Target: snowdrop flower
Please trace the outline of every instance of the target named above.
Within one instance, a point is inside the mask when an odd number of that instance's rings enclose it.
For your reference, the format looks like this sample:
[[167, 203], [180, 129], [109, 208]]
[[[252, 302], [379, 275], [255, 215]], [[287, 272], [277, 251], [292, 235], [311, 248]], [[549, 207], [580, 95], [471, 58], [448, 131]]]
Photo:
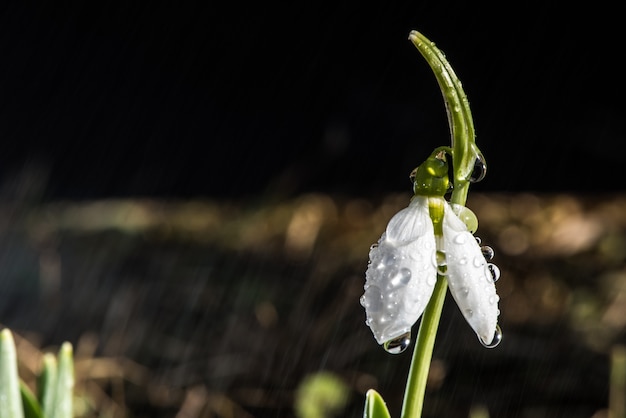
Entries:
[[446, 155], [443, 150], [436, 150], [415, 172], [414, 189], [415, 195], [408, 206], [393, 217], [378, 242], [371, 247], [366, 277], [365, 292], [360, 300], [366, 311], [366, 321], [378, 343], [383, 345], [388, 352], [397, 353], [404, 351], [410, 343], [410, 329], [421, 316], [429, 301], [439, 276], [446, 276], [451, 293], [466, 320], [478, 336], [484, 346], [493, 347], [499, 343], [502, 335], [497, 324], [499, 298], [496, 293], [495, 282], [499, 276], [498, 268], [487, 261], [494, 255], [490, 247], [481, 247], [473, 234], [477, 228], [477, 219], [470, 210], [460, 205], [451, 205], [443, 197], [449, 188]]

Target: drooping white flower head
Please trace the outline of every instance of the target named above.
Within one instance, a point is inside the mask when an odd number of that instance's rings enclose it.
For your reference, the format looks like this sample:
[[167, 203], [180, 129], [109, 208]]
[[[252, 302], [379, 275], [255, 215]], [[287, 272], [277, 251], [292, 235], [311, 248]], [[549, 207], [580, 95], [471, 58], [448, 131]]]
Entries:
[[380, 345], [395, 339], [410, 331], [413, 324], [418, 320], [425, 308], [433, 291], [437, 278], [435, 259], [436, 248], [433, 224], [428, 212], [428, 198], [416, 196], [407, 208], [403, 209], [392, 218], [377, 244], [373, 245], [370, 251], [370, 261], [366, 274], [365, 292], [361, 299], [361, 304], [365, 307], [367, 317], [366, 322], [371, 328], [375, 338]]
[[444, 152], [437, 150], [412, 174], [416, 193], [407, 208], [403, 209], [392, 218], [378, 242], [371, 247], [366, 275], [365, 292], [361, 298], [361, 303], [366, 309], [366, 322], [373, 332], [375, 339], [389, 351], [395, 353], [403, 351], [410, 343], [410, 329], [422, 314], [430, 299], [439, 275], [447, 277], [451, 293], [465, 318], [485, 346], [492, 347], [498, 344], [502, 335], [497, 324], [499, 298], [496, 293], [494, 281], [499, 277], [499, 269], [487, 260], [480, 245], [472, 234], [477, 228], [476, 216], [468, 209], [459, 205], [450, 205], [443, 197], [448, 187], [447, 166]]

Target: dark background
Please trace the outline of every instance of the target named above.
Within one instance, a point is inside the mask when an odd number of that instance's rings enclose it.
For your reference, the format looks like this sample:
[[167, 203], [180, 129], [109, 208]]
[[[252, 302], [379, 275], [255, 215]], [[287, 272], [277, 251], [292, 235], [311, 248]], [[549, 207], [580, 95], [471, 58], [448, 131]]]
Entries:
[[[221, 394], [252, 416], [293, 416], [294, 391], [309, 373], [329, 369], [350, 385], [351, 404], [345, 416], [361, 416], [365, 389], [377, 387], [398, 416], [410, 355], [388, 356], [373, 340], [360, 305], [369, 246], [378, 239], [391, 216], [406, 205], [410, 195], [409, 172], [436, 147], [450, 143], [442, 96], [430, 68], [406, 37], [413, 28], [421, 31], [445, 51], [470, 98], [480, 147], [490, 167], [484, 181], [473, 186], [468, 204], [480, 219], [479, 237], [495, 249], [504, 342], [494, 351], [481, 347], [452, 300], [446, 301], [434, 357], [441, 370], [439, 383], [429, 385], [425, 416], [467, 417], [470, 406], [485, 404], [496, 417], [587, 417], [608, 407], [610, 350], [626, 343], [626, 225], [624, 188], [623, 13], [599, 2], [575, 6], [562, 2], [511, 3], [489, 7], [458, 2], [300, 2], [295, 4], [134, 2], [94, 4], [51, 1], [0, 5], [0, 322], [44, 349], [65, 340], [74, 343], [78, 360], [119, 359], [120, 368], [108, 367], [112, 381], [77, 366], [77, 395], [90, 401], [107, 392], [112, 402], [139, 417], [172, 417], [198, 389], [207, 408], [217, 408]], [[139, 364], [141, 379], [115, 372]]]
[[175, 4], [160, 2], [97, 5], [76, 3], [3, 4], [0, 14], [0, 173], [5, 181], [30, 166], [46, 175], [46, 198], [82, 198], [117, 196], [212, 197], [289, 196], [312, 190], [365, 196], [410, 188], [405, 176], [437, 146], [449, 143], [444, 107], [434, 75], [407, 37], [412, 28], [421, 31], [445, 52], [464, 85], [471, 103], [477, 130], [477, 142], [488, 160], [489, 176], [475, 191], [623, 191], [623, 114], [621, 52], [621, 13], [600, 3], [561, 6], [555, 2], [513, 3], [498, 8], [445, 2], [376, 2], [336, 1], [279, 5], [266, 2]]

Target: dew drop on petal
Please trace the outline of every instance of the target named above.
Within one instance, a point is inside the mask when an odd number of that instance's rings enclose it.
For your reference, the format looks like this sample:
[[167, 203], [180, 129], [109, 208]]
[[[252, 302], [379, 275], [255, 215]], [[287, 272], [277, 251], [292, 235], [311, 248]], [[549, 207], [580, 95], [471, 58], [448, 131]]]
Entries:
[[475, 257], [473, 261], [474, 268], [475, 267], [480, 267], [484, 265], [485, 265], [485, 259], [482, 257]]
[[487, 268], [490, 274], [491, 279], [495, 282], [500, 278], [500, 270], [496, 265], [492, 263], [487, 263]]
[[473, 315], [473, 311], [472, 309], [468, 309], [465, 311], [466, 317], [471, 318]]
[[389, 353], [394, 354], [399, 354], [405, 351], [409, 346], [411, 342], [411, 332], [409, 331], [400, 336], [385, 342], [382, 347]]
[[461, 294], [463, 297], [467, 297], [469, 294], [469, 288], [467, 287], [462, 287], [460, 290]]
[[481, 238], [477, 236], [475, 236], [476, 242], [480, 245], [482, 242]]
[[466, 242], [466, 238], [464, 234], [459, 234], [454, 237], [453, 242], [456, 244], [462, 245], [463, 244]]
[[496, 325], [496, 329], [492, 340], [490, 343], [486, 343], [479, 335], [479, 340], [482, 345], [487, 348], [494, 348], [499, 345], [502, 340], [503, 336], [501, 329], [499, 325]]
[[500, 298], [497, 294], [489, 297], [489, 303], [492, 305], [500, 300]]
[[396, 262], [397, 256], [394, 254], [390, 254], [388, 253], [384, 255], [381, 261], [381, 264], [384, 266], [392, 266], [396, 264]]
[[495, 255], [495, 251], [491, 247], [487, 246], [482, 246], [481, 249], [481, 251], [484, 257], [487, 261], [489, 261], [493, 259]]
[[466, 257], [462, 257], [459, 261], [459, 264], [462, 265], [466, 265], [467, 263], [467, 259]]
[[404, 285], [407, 285], [411, 279], [412, 274], [410, 269], [409, 269], [405, 267], [400, 270], [400, 283]]
[[370, 312], [379, 312], [383, 307], [383, 298], [382, 293], [380, 288], [376, 286], [369, 286], [362, 297], [362, 303], [364, 307], [369, 308]]
[[398, 270], [395, 268], [390, 268], [386, 273], [385, 275], [387, 280], [388, 280], [392, 281], [398, 274]]
[[476, 159], [474, 165], [473, 171], [470, 175], [469, 181], [472, 183], [476, 183], [482, 181], [486, 175], [487, 167], [484, 158], [480, 153]]

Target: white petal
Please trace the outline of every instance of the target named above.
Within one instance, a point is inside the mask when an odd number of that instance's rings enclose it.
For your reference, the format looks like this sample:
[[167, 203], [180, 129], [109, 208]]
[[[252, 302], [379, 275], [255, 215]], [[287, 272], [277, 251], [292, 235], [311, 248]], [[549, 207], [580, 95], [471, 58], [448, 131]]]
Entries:
[[496, 331], [498, 312], [498, 301], [494, 281], [482, 252], [474, 236], [468, 231], [466, 226], [456, 215], [450, 206], [446, 205], [443, 224], [443, 245], [446, 256], [447, 274], [450, 290], [458, 306], [469, 324], [485, 344], [491, 344]]
[[426, 235], [434, 235], [433, 230], [432, 221], [430, 218], [428, 208], [428, 198], [421, 196], [414, 196], [408, 207], [397, 213], [389, 222], [386, 231], [386, 239], [396, 244], [409, 243], [414, 241]]
[[392, 340], [409, 331], [421, 315], [431, 297], [436, 279], [436, 269], [433, 261], [436, 249], [433, 226], [429, 216], [427, 199], [419, 197], [412, 200], [411, 204], [393, 217], [378, 243], [370, 252], [370, 261], [366, 274], [365, 292], [361, 299], [361, 303], [366, 309], [367, 322], [379, 344]]

